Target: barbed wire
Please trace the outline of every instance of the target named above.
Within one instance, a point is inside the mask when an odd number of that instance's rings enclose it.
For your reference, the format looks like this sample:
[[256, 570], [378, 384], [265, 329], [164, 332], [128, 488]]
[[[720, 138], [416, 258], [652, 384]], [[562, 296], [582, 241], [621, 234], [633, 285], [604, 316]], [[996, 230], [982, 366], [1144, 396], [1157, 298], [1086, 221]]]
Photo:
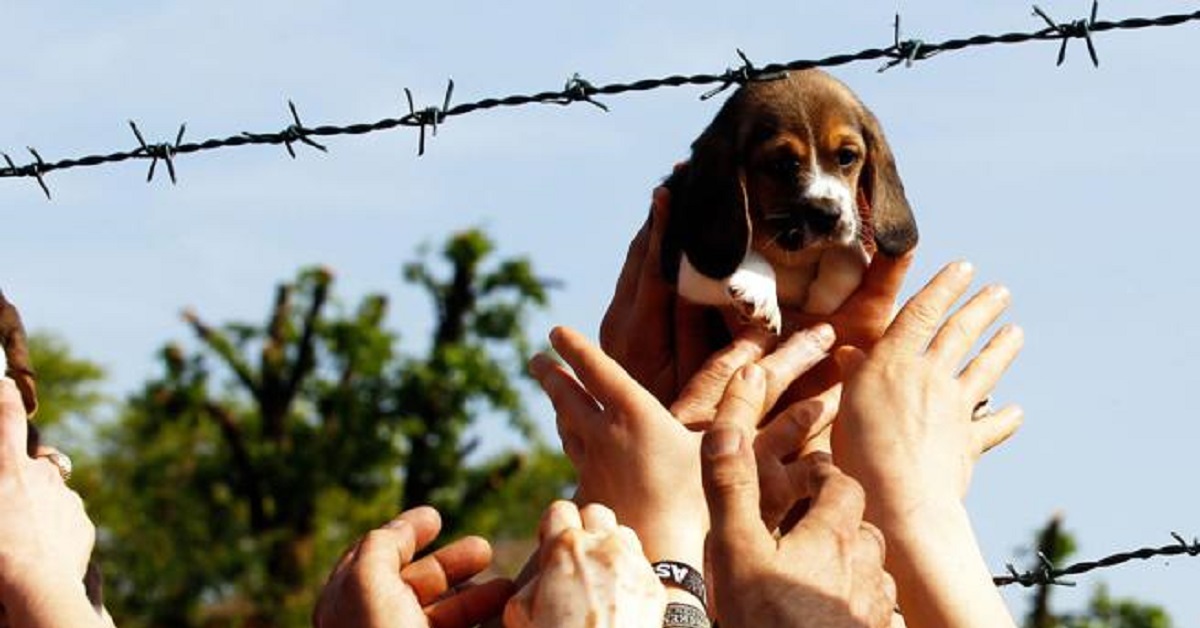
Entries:
[[1058, 22], [1035, 4], [1033, 13], [1047, 25], [1036, 31], [978, 35], [932, 43], [917, 39], [901, 39], [900, 16], [895, 16], [892, 44], [884, 48], [871, 48], [847, 54], [755, 66], [741, 49], [737, 51], [743, 65], [717, 74], [676, 75], [596, 86], [576, 73], [561, 90], [486, 99], [450, 106], [455, 84], [450, 80], [441, 105], [416, 109], [411, 90], [404, 89], [409, 112], [399, 117], [341, 126], [327, 125], [308, 127], [301, 122], [295, 103], [288, 101], [292, 123], [279, 132], [247, 133], [186, 143], [182, 142], [187, 125], [181, 125], [174, 142], [147, 143], [133, 121], [129, 122], [139, 145], [132, 150], [47, 161], [32, 147], [27, 148], [34, 160], [18, 166], [8, 154], [0, 153], [6, 165], [0, 168], [0, 178], [34, 178], [48, 200], [51, 196], [45, 175], [54, 171], [116, 163], [132, 159], [150, 159], [147, 181], [152, 181], [158, 161], [164, 162], [172, 183], [176, 183], [175, 158], [197, 152], [251, 145], [283, 145], [292, 158], [297, 157], [293, 145], [298, 142], [324, 152], [328, 149], [312, 138], [374, 133], [401, 127], [419, 128], [418, 156], [425, 153], [427, 127], [435, 137], [437, 128], [449, 118], [497, 108], [542, 104], [572, 105], [585, 102], [607, 112], [608, 106], [594, 98], [669, 87], [717, 85], [700, 96], [706, 100], [737, 84], [781, 78], [788, 71], [886, 59], [880, 73], [903, 63], [907, 67], [942, 53], [1002, 44], [1010, 45], [1039, 41], [1060, 41], [1057, 65], [1064, 63], [1069, 40], [1084, 39], [1093, 65], [1100, 65], [1092, 34], [1115, 30], [1132, 30], [1156, 27], [1169, 27], [1200, 20], [1200, 11], [1147, 18], [1132, 17], [1114, 21], [1097, 20], [1098, 0], [1094, 0], [1089, 17], [1068, 22]]
[[1043, 553], [1038, 553], [1040, 567], [1020, 572], [1011, 563], [1007, 564], [1008, 575], [993, 576], [993, 582], [999, 587], [1017, 584], [1026, 587], [1047, 585], [1066, 586], [1074, 586], [1073, 582], [1061, 580], [1064, 576], [1078, 575], [1094, 570], [1108, 568], [1134, 560], [1147, 560], [1154, 557], [1184, 555], [1193, 557], [1200, 556], [1200, 539], [1194, 538], [1190, 543], [1177, 533], [1172, 532], [1175, 543], [1158, 547], [1147, 547], [1127, 552], [1118, 553], [1096, 560], [1076, 563], [1057, 569]]

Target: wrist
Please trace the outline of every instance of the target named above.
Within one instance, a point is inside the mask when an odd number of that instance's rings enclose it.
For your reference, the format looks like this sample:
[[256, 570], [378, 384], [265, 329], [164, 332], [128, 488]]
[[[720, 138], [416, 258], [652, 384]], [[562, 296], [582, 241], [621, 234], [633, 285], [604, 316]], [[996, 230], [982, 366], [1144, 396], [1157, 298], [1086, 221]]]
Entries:
[[[873, 490], [864, 484], [864, 489], [867, 495], [866, 518], [886, 533], [902, 535], [917, 533], [923, 533], [936, 528], [948, 519], [957, 519], [965, 516], [965, 508], [961, 500], [953, 495], [927, 491], [910, 492], [882, 489]], [[894, 481], [890, 483], [893, 487], [900, 482]], [[911, 485], [911, 480], [903, 483]]]
[[645, 556], [649, 562], [674, 561], [689, 565], [703, 575], [704, 559], [704, 546], [707, 530], [690, 522], [680, 519], [661, 521], [645, 528], [645, 532], [641, 529], [636, 529], [641, 540]]

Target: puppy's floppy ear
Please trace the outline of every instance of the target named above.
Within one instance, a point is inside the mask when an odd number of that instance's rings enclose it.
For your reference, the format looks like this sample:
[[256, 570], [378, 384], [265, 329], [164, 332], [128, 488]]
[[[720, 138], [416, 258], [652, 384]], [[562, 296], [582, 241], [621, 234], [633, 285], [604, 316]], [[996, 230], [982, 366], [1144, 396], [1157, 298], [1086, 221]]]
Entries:
[[751, 230], [744, 172], [739, 154], [736, 123], [737, 117], [732, 111], [737, 106], [736, 95], [722, 109], [712, 123], [692, 145], [691, 161], [668, 178], [666, 185], [670, 191], [670, 221], [664, 246], [664, 272], [671, 281], [677, 280], [680, 253], [685, 253], [694, 268], [706, 276], [719, 279], [731, 276], [744, 258], [750, 245]]
[[917, 227], [895, 164], [894, 158], [877, 119], [863, 107], [863, 131], [867, 149], [866, 160], [859, 180], [860, 198], [865, 198], [867, 204], [866, 213], [870, 218], [873, 229], [875, 243], [879, 250], [889, 256], [898, 256], [910, 250], [916, 245], [918, 238]]

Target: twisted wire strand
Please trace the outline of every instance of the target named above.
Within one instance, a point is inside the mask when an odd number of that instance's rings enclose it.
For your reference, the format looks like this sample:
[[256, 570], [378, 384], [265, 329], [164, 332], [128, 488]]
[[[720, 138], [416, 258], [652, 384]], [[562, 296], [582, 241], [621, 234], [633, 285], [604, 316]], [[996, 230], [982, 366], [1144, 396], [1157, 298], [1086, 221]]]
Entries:
[[203, 151], [254, 145], [284, 145], [290, 155], [295, 158], [293, 143], [299, 142], [324, 151], [325, 147], [315, 142], [313, 137], [351, 136], [385, 131], [404, 126], [420, 129], [419, 155], [424, 153], [426, 128], [431, 127], [435, 136], [437, 126], [449, 118], [486, 110], [540, 104], [570, 105], [585, 102], [607, 111], [607, 106], [593, 98], [682, 86], [717, 86], [701, 98], [706, 98], [732, 86], [752, 81], [777, 79], [786, 72], [818, 67], [833, 67], [874, 60], [888, 60], [881, 71], [903, 62], [910, 65], [938, 54], [985, 46], [1022, 44], [1037, 41], [1062, 41], [1059, 58], [1061, 64], [1068, 40], [1085, 38], [1094, 63], [1098, 64], [1090, 35], [1115, 30], [1133, 30], [1157, 27], [1170, 27], [1200, 20], [1200, 11], [1147, 18], [1132, 17], [1114, 21], [1095, 20], [1096, 7], [1093, 3], [1091, 19], [1057, 24], [1038, 8], [1033, 9], [1050, 25], [1035, 31], [978, 35], [932, 43], [915, 40], [900, 41], [897, 15], [895, 44], [884, 48], [870, 48], [853, 53], [773, 63], [756, 68], [740, 50], [743, 65], [717, 74], [673, 75], [629, 82], [595, 85], [576, 75], [561, 90], [487, 98], [472, 102], [449, 105], [454, 83], [449, 84], [442, 107], [413, 108], [411, 91], [405, 90], [411, 111], [401, 117], [387, 118], [372, 122], [306, 127], [301, 123], [294, 104], [289, 102], [293, 123], [280, 132], [246, 133], [194, 142], [181, 143], [182, 131], [174, 143], [147, 144], [138, 134], [139, 146], [131, 150], [46, 161], [32, 148], [28, 149], [35, 160], [21, 165], [16, 164], [9, 155], [0, 153], [6, 166], [0, 167], [0, 178], [34, 178], [49, 199], [51, 193], [43, 175], [54, 171], [122, 162], [132, 159], [151, 159], [151, 180], [154, 166], [160, 160], [166, 162], [173, 183], [175, 179], [174, 158]]

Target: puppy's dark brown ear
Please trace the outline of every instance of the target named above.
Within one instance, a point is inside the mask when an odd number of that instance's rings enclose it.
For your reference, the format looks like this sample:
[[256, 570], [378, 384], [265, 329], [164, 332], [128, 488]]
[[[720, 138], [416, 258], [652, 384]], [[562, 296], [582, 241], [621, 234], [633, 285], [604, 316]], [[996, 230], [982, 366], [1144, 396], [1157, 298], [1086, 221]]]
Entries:
[[918, 241], [918, 230], [891, 152], [878, 121], [871, 113], [864, 108], [864, 139], [867, 145], [867, 156], [859, 183], [861, 190], [860, 198], [865, 198], [873, 229], [875, 242], [878, 250], [889, 256], [898, 256], [912, 249]]
[[736, 118], [731, 111], [738, 106], [732, 98], [699, 138], [693, 143], [691, 161], [668, 178], [666, 185], [670, 191], [670, 219], [664, 244], [664, 274], [672, 281], [676, 281], [681, 253], [686, 253], [693, 267], [706, 276], [719, 279], [731, 276], [745, 256], [750, 244], [750, 224], [745, 185], [745, 175], [738, 156]]

